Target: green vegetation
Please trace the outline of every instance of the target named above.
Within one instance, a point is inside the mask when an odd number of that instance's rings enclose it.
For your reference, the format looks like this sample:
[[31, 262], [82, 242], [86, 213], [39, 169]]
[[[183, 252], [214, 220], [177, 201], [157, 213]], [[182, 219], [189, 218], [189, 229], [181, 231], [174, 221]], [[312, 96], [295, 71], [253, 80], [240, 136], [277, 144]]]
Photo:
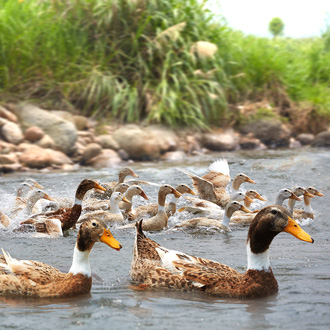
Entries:
[[[292, 122], [297, 113], [306, 116], [305, 124], [311, 118], [322, 118], [322, 123], [330, 119], [330, 33], [325, 33], [323, 37], [305, 40], [281, 39], [270, 39], [244, 35], [227, 27], [222, 19], [207, 11], [199, 0], [50, 0], [8, 1], [0, 0], [0, 90], [1, 102], [32, 101], [46, 108], [77, 109], [86, 115], [129, 122], [147, 121], [174, 126], [184, 125], [192, 127], [205, 128], [210, 125], [224, 125], [235, 122], [237, 114], [230, 105], [238, 105], [247, 101], [254, 102], [265, 100], [279, 109], [278, 115], [289, 117]], [[262, 113], [256, 109], [257, 118]]]
[[269, 30], [275, 38], [278, 36], [282, 35], [284, 31], [284, 26], [285, 26], [283, 22], [279, 17], [276, 17], [272, 19], [269, 24]]

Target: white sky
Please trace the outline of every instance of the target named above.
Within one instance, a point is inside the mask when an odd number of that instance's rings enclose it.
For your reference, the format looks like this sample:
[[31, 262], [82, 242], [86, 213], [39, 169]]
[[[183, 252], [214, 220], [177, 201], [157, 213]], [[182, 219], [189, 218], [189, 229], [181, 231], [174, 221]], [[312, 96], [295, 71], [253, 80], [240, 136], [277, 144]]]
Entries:
[[284, 36], [293, 37], [299, 37], [320, 36], [325, 29], [327, 25], [330, 25], [330, 0], [315, 0], [311, 1], [303, 0], [215, 0], [209, 0], [207, 6], [212, 12], [222, 14], [226, 19], [230, 27], [242, 31], [246, 34], [253, 34], [259, 36], [271, 36], [268, 31], [268, 25], [271, 19], [275, 17], [280, 17], [285, 25], [284, 32]]

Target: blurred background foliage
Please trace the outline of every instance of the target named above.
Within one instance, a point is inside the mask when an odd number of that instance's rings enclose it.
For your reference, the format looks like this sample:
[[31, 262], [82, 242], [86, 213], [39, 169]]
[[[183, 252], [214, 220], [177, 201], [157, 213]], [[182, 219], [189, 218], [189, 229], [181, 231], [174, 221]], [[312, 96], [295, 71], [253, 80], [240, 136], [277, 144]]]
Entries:
[[[277, 111], [276, 115], [282, 116], [293, 122], [300, 116], [299, 125], [307, 129], [311, 119], [324, 123], [330, 120], [330, 26], [321, 37], [305, 39], [275, 38], [271, 39], [245, 35], [228, 27], [222, 17], [217, 16], [205, 9], [205, 2], [194, 0], [48, 0], [10, 1], [0, 0], [0, 88], [1, 102], [32, 101], [46, 108], [58, 108], [72, 111], [79, 110], [82, 114], [111, 121], [161, 123], [174, 127], [183, 126], [205, 129], [211, 125], [225, 126], [239, 124], [248, 119], [248, 114], [239, 113], [239, 105], [249, 102], [266, 102]], [[255, 109], [254, 117], [264, 113], [269, 118], [269, 111]]]

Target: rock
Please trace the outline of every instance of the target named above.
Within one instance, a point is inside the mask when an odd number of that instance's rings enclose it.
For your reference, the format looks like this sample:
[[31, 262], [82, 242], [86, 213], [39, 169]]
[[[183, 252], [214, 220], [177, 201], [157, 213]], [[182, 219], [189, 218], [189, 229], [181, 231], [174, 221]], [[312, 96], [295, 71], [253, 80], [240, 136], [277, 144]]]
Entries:
[[88, 144], [82, 154], [81, 162], [84, 164], [88, 162], [91, 159], [95, 157], [101, 153], [102, 152], [102, 148], [99, 144], [95, 143], [90, 143], [92, 144]]
[[73, 116], [74, 120], [74, 123], [78, 131], [81, 131], [87, 128], [88, 126], [88, 118], [84, 116], [79, 115], [75, 115]]
[[17, 123], [18, 122], [17, 117], [16, 115], [4, 108], [5, 107], [0, 106], [0, 117], [5, 119], [14, 123]]
[[86, 164], [87, 165], [97, 168], [110, 168], [115, 166], [119, 166], [121, 164], [121, 160], [116, 151], [109, 149], [104, 149], [99, 155], [89, 160]]
[[18, 163], [18, 159], [16, 155], [17, 154], [9, 154], [3, 155], [5, 154], [0, 154], [0, 164], [3, 165], [14, 164]]
[[239, 140], [239, 144], [242, 149], [250, 149], [263, 150], [268, 148], [259, 140], [260, 139], [255, 138], [253, 134], [251, 133], [241, 137]]
[[243, 134], [252, 133], [256, 138], [260, 139], [263, 143], [269, 147], [273, 148], [280, 147], [288, 147], [290, 143], [291, 132], [289, 128], [283, 124], [277, 119], [262, 119], [245, 125], [241, 127], [241, 131]]
[[173, 148], [176, 143], [174, 139], [175, 135], [172, 131], [172, 133], [162, 128], [151, 127], [143, 129], [138, 126], [134, 125], [127, 125], [127, 126], [120, 128], [114, 132], [113, 137], [116, 141], [121, 149], [125, 150], [129, 155], [130, 158], [134, 160], [150, 160], [159, 159], [160, 155], [171, 148]]
[[25, 131], [24, 135], [25, 139], [31, 142], [34, 142], [39, 140], [43, 138], [45, 135], [44, 131], [40, 128], [36, 126], [31, 126]]
[[63, 119], [57, 115], [48, 111], [43, 110], [33, 105], [29, 104], [23, 104], [16, 107], [15, 110], [23, 129], [26, 129], [32, 126], [36, 126], [40, 127], [43, 131], [53, 139], [56, 149], [61, 151], [66, 154], [70, 154], [73, 150], [74, 145], [77, 138], [77, 131], [74, 124], [68, 121]]
[[330, 146], [330, 130], [326, 130], [328, 131], [324, 131], [318, 134], [317, 134], [315, 138], [311, 144], [314, 147], [325, 147], [329, 148]]
[[75, 124], [75, 120], [73, 115], [69, 112], [60, 110], [53, 110], [49, 111], [49, 112], [61, 118], [74, 124]]
[[3, 154], [7, 154], [18, 151], [19, 149], [19, 147], [11, 143], [5, 142], [7, 141], [1, 141], [0, 139], [0, 153]]
[[127, 161], [129, 160], [129, 155], [124, 149], [120, 149], [117, 151], [119, 156], [122, 160]]
[[36, 142], [36, 145], [43, 148], [48, 148], [53, 149], [55, 148], [55, 144], [54, 140], [48, 135], [46, 133], [43, 137], [43, 138]]
[[300, 142], [294, 138], [292, 137], [290, 138], [289, 147], [292, 148], [300, 148], [302, 146]]
[[302, 133], [297, 136], [297, 140], [303, 145], [308, 145], [312, 143], [315, 137], [313, 134], [306, 133]]
[[225, 131], [217, 133], [206, 133], [202, 135], [202, 140], [201, 138], [202, 145], [203, 147], [213, 151], [232, 151], [236, 149], [237, 147], [237, 139], [233, 131], [231, 130], [225, 130]]
[[59, 165], [70, 164], [73, 162], [65, 154], [60, 151], [49, 149], [44, 149], [34, 145], [29, 148], [25, 150], [19, 158], [20, 163], [27, 167], [34, 168], [43, 168], [48, 166]]
[[161, 156], [161, 160], [168, 161], [179, 161], [183, 160], [187, 158], [187, 155], [182, 151], [171, 151], [167, 152]]
[[21, 170], [23, 170], [23, 169], [22, 165], [18, 163], [13, 163], [15, 164], [5, 164], [1, 165], [0, 163], [0, 172], [7, 173], [13, 172]]
[[109, 149], [118, 150], [119, 148], [119, 144], [114, 140], [112, 136], [107, 134], [104, 134], [97, 137], [96, 138], [96, 142], [100, 144], [104, 149]]
[[24, 138], [23, 134], [20, 127], [15, 123], [2, 118], [0, 118], [0, 130], [1, 134], [6, 141], [13, 144], [18, 145]]
[[95, 142], [95, 138], [93, 133], [89, 131], [78, 131], [78, 138], [81, 143], [83, 139], [85, 144], [86, 146], [87, 144]]

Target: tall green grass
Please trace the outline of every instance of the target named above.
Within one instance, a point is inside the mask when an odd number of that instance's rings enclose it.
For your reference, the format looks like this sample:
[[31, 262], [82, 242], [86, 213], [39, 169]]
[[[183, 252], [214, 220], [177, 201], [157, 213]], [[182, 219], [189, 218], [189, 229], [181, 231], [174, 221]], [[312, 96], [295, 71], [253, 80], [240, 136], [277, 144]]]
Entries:
[[[306, 101], [330, 118], [329, 89], [330, 71], [329, 67], [330, 51], [325, 37], [301, 41], [288, 39], [272, 40], [244, 35], [227, 27], [222, 18], [211, 13], [204, 7], [205, 3], [197, 0], [181, 1], [175, 0], [50, 0], [8, 1], [0, 0], [0, 93], [3, 101], [31, 100], [49, 108], [79, 109], [85, 115], [131, 122], [145, 121], [177, 126], [182, 125], [203, 128], [211, 125], [223, 125], [232, 118], [227, 104], [267, 98], [276, 105], [279, 95], [285, 93], [295, 102]], [[190, 49], [196, 41], [207, 41], [217, 45], [219, 51], [211, 58], [199, 58]]]

